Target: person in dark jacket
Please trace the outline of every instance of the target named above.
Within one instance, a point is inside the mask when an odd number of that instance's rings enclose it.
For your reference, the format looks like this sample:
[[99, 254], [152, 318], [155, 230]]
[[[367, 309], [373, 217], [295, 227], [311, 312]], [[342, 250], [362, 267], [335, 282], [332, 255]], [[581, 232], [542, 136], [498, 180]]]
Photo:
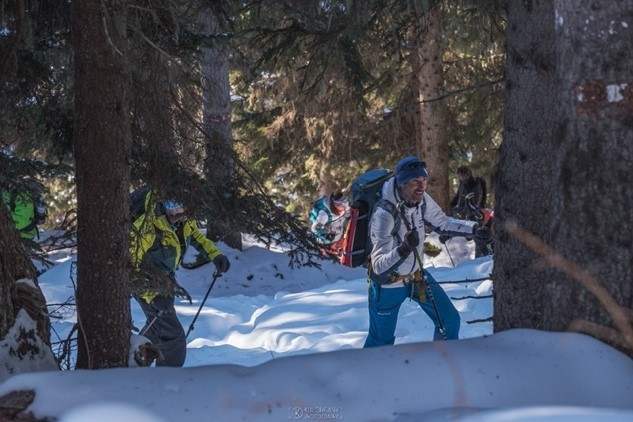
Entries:
[[[480, 224], [484, 224], [481, 219], [483, 216], [482, 212], [486, 205], [486, 190], [482, 179], [474, 176], [472, 171], [469, 166], [464, 165], [459, 167], [457, 171], [460, 182], [457, 192], [451, 200], [452, 215], [456, 217], [478, 222]], [[476, 249], [475, 257], [479, 257], [491, 254], [488, 244], [474, 238]], [[443, 243], [448, 239], [443, 235], [439, 240]], [[477, 211], [472, 210], [469, 205], [468, 200], [474, 206]]]
[[472, 204], [478, 209], [485, 207], [485, 201], [483, 187], [479, 178], [474, 177], [471, 168], [465, 165], [459, 167], [457, 171], [460, 182], [456, 193], [451, 200], [450, 204], [452, 209], [453, 216], [462, 218], [472, 220], [468, 207], [466, 198], [468, 194], [473, 193]]

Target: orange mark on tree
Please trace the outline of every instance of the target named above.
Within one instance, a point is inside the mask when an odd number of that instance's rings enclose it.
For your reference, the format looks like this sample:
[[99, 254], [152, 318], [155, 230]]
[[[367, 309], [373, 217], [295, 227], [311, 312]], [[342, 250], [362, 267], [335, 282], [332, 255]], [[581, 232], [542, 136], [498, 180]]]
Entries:
[[574, 90], [578, 104], [576, 108], [576, 114], [588, 113], [596, 118], [608, 103], [606, 84], [604, 80], [592, 80], [590, 81], [586, 81], [576, 86]]
[[631, 112], [633, 112], [633, 83], [629, 83], [626, 87], [620, 90], [620, 95], [622, 95], [623, 99], [619, 102], [621, 106], [625, 107], [627, 109]]

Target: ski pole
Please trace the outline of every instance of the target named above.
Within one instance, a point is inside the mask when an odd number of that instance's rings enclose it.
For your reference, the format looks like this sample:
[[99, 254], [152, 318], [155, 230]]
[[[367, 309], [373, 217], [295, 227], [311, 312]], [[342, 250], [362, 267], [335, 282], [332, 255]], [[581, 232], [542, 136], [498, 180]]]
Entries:
[[455, 268], [456, 267], [449, 249], [447, 243], [453, 238], [449, 238], [444, 244], [446, 250], [452, 264], [453, 268]]
[[209, 287], [199, 308], [194, 318], [188, 328], [188, 330], [185, 337], [187, 338], [190, 332], [194, 330], [194, 324], [198, 317], [210, 293], [210, 292], [218, 277], [222, 274], [216, 271], [214, 274], [213, 279]]
[[143, 336], [152, 326], [157, 320], [165, 314], [168, 312], [161, 309], [152, 319], [139, 333], [140, 336]]
[[[438, 328], [444, 340], [448, 340], [445, 327], [444, 326], [437, 307], [432, 291], [428, 282], [426, 279], [426, 274], [424, 271], [423, 277], [425, 284], [425, 288], [428, 296], [432, 304], [438, 323]], [[415, 254], [418, 261], [420, 263], [420, 259], [419, 255], [415, 249], [414, 250]], [[419, 268], [422, 268], [421, 263]]]
[[152, 326], [163, 313], [163, 311], [160, 311], [157, 315], [153, 317], [150, 323], [140, 332], [139, 331], [139, 335], [143, 336]]
[[[431, 289], [426, 279], [426, 275], [423, 268], [423, 264], [416, 246], [413, 250], [416, 261], [417, 260], [424, 282], [426, 292], [432, 304], [437, 320], [438, 328], [444, 340], [448, 340], [447, 336], [446, 331], [441, 318]], [[401, 216], [406, 226], [407, 230], [411, 230], [413, 223], [409, 223], [404, 212], [404, 204], [402, 201], [399, 205]]]

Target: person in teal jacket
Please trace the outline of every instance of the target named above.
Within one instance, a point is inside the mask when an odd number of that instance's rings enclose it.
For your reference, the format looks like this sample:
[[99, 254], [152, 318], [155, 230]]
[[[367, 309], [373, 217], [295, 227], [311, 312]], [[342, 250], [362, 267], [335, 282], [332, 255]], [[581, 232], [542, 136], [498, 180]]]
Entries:
[[313, 208], [310, 213], [309, 218], [311, 224], [310, 228], [316, 237], [318, 242], [322, 245], [325, 252], [337, 255], [341, 255], [344, 242], [344, 236], [347, 225], [350, 219], [350, 208], [348, 199], [342, 192], [338, 191], [326, 196], [320, 197], [314, 204]]
[[[188, 246], [192, 245], [201, 253], [206, 255], [214, 264], [218, 273], [224, 273], [230, 269], [230, 261], [215, 245], [212, 241], [200, 233], [195, 220], [186, 218], [184, 206], [174, 201], [155, 201], [155, 192], [150, 190], [145, 198], [145, 212], [133, 222], [130, 253], [134, 267], [142, 273], [150, 274], [150, 278], [166, 279], [171, 282], [170, 288], [136, 288], [134, 296], [144, 312], [147, 319], [144, 328], [140, 331], [159, 348], [165, 359], [157, 361], [157, 366], [172, 366], [181, 367], [184, 363], [186, 355], [186, 340], [184, 330], [177, 317], [174, 306], [175, 289], [179, 288], [175, 278], [175, 270], [180, 264]], [[149, 268], [149, 272], [143, 270]]]

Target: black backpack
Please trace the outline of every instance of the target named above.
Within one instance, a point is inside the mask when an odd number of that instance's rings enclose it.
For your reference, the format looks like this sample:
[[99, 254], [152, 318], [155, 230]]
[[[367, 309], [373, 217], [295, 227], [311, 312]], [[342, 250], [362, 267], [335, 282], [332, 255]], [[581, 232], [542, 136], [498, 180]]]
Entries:
[[47, 218], [47, 208], [44, 199], [40, 194], [34, 199], [34, 221], [36, 225], [44, 224]]
[[376, 206], [384, 206], [394, 217], [394, 233], [399, 229], [400, 218], [396, 218], [397, 212], [396, 208], [386, 201], [382, 201], [382, 188], [385, 182], [394, 176], [392, 171], [385, 169], [374, 169], [360, 175], [353, 181], [350, 191], [350, 198], [351, 202], [350, 213], [351, 218], [346, 228], [344, 239], [343, 253], [340, 258], [341, 265], [351, 267], [366, 266], [372, 247], [369, 230], [369, 223]]
[[140, 217], [145, 213], [145, 203], [146, 197], [151, 188], [145, 185], [138, 188], [131, 193], [129, 199], [129, 207], [131, 222], [133, 223]]
[[482, 198], [480, 207], [482, 208], [486, 208], [487, 194], [487, 187], [486, 182], [483, 178], [479, 177], [476, 177], [476, 180], [480, 183], [482, 191]]

